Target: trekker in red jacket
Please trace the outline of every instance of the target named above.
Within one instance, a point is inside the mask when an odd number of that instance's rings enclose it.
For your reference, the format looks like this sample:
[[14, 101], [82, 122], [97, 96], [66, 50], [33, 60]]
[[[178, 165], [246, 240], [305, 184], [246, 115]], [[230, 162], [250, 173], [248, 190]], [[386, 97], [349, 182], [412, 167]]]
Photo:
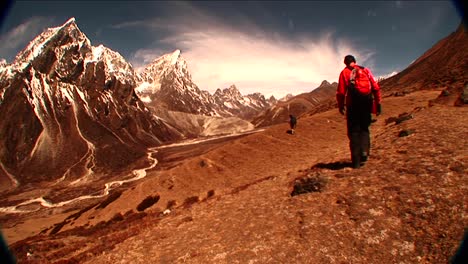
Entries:
[[355, 58], [351, 55], [347, 55], [344, 59], [345, 67], [340, 73], [336, 96], [339, 111], [343, 116], [346, 111], [347, 127], [347, 132], [350, 143], [351, 158], [353, 168], [358, 168], [363, 165], [368, 159], [370, 147], [370, 138], [369, 127], [371, 123], [371, 112], [379, 116], [381, 112], [381, 97], [380, 88], [378, 84], [375, 80], [370, 70], [356, 64]]

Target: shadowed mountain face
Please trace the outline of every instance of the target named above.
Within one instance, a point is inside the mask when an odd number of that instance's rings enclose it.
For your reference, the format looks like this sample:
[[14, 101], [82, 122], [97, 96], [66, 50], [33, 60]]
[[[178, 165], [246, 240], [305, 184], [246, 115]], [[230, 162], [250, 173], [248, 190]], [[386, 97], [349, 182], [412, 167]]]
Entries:
[[48, 29], [32, 41], [23, 51], [18, 54], [14, 62], [1, 68], [0, 73], [0, 115], [3, 119], [0, 123], [0, 179], [8, 178], [14, 184], [19, 184], [63, 178], [74, 178], [124, 167], [145, 155], [147, 146], [152, 146], [181, 137], [150, 113], [134, 92], [135, 80], [133, 68], [118, 53], [102, 46], [96, 47], [91, 46], [89, 39], [81, 32], [72, 18], [60, 27]]
[[468, 75], [468, 35], [464, 26], [460, 24], [456, 31], [440, 41], [427, 51], [407, 68], [393, 77], [381, 81], [381, 86], [384, 91], [390, 91], [396, 93], [405, 93], [418, 90], [440, 88], [446, 88], [448, 91], [447, 95], [451, 94], [450, 98], [441, 99], [441, 101], [450, 101], [452, 105], [453, 102], [459, 95], [464, 85], [467, 85]]
[[[304, 93], [293, 97], [285, 101], [280, 101], [275, 105], [262, 112], [253, 119], [252, 123], [257, 127], [262, 127], [287, 122], [290, 114], [298, 117], [305, 113], [318, 112], [317, 110], [328, 110], [329, 101], [333, 107], [333, 101], [336, 93], [337, 83], [335, 82], [331, 84], [324, 80], [319, 87], [308, 93]], [[327, 107], [323, 107], [325, 104]]]

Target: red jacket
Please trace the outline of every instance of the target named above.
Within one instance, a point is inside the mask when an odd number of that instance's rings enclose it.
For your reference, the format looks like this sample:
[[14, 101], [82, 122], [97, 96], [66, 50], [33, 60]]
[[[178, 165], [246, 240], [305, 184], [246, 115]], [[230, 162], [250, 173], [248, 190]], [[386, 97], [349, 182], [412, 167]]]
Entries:
[[[336, 98], [338, 105], [339, 110], [345, 106], [348, 107], [352, 104], [351, 100], [351, 96], [346, 96], [348, 88], [350, 84], [350, 77], [353, 67], [345, 67], [340, 73], [338, 85], [336, 94]], [[374, 102], [372, 109], [372, 113], [376, 113], [376, 108], [377, 104], [380, 104], [381, 100], [381, 96], [380, 87], [374, 78], [371, 72], [368, 68], [363, 69], [368, 75], [371, 82]], [[354, 66], [357, 67], [357, 65]]]

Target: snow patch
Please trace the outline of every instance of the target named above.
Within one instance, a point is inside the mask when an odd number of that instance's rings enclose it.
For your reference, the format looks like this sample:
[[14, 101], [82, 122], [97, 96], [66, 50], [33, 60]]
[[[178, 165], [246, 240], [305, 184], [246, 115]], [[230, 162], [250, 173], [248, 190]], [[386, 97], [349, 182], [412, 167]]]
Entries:
[[140, 100], [145, 103], [149, 103], [152, 102], [151, 98], [148, 96], [140, 96]]
[[174, 65], [175, 65], [179, 57], [181, 52], [179, 51], [181, 50], [177, 50], [173, 52], [171, 56], [171, 64]]
[[222, 103], [225, 104], [223, 105], [231, 109], [234, 108], [234, 107], [231, 102], [226, 102]]
[[0, 167], [5, 173], [13, 184], [15, 188], [16, 187], [20, 184], [19, 183], [13, 175], [8, 172], [1, 161], [0, 162]]

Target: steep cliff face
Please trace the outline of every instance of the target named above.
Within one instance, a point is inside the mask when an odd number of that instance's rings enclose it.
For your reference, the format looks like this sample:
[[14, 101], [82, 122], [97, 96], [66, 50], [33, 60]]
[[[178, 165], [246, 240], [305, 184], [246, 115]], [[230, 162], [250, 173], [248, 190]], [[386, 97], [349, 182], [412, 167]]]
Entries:
[[131, 66], [117, 53], [103, 46], [93, 47], [88, 38], [80, 31], [73, 17], [60, 27], [48, 29], [33, 40], [24, 50], [19, 53], [12, 64], [3, 66], [0, 71], [0, 115], [3, 119], [0, 123], [0, 177], [8, 177], [13, 184], [18, 184], [55, 179], [75, 178], [121, 168], [146, 154], [147, 146], [156, 145], [162, 142], [181, 137], [164, 123], [153, 116], [135, 94], [135, 73]]

